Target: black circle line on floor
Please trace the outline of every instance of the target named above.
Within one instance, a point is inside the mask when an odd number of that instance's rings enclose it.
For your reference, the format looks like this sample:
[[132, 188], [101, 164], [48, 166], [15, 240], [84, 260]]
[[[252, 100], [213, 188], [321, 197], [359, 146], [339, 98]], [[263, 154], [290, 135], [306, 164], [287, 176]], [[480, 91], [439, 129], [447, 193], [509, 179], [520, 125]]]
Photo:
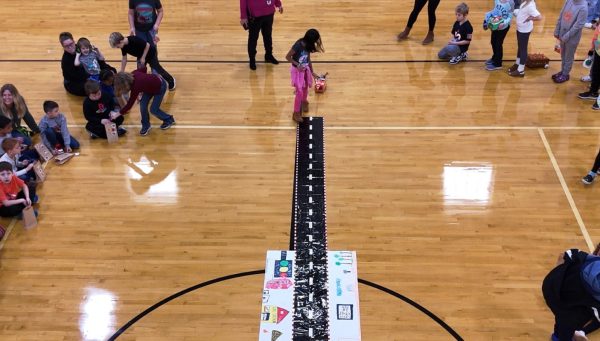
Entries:
[[[129, 328], [145, 316], [149, 314], [161, 306], [179, 297], [196, 290], [210, 285], [228, 280], [242, 277], [256, 275], [265, 273], [265, 269], [261, 269], [229, 275], [217, 278], [204, 282], [198, 284], [178, 292], [156, 303], [139, 314], [129, 321], [113, 334], [107, 341], [114, 341]], [[389, 294], [407, 303], [422, 312], [436, 322], [457, 340], [462, 341], [464, 340], [459, 334], [437, 316], [425, 308], [414, 301], [392, 290], [372, 282], [358, 278], [358, 282]]]

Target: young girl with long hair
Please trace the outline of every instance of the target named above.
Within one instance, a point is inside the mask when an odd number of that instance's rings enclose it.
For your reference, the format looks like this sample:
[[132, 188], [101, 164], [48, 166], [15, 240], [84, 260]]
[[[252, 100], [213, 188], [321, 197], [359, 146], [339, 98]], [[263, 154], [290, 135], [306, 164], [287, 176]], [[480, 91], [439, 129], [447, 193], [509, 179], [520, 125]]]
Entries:
[[296, 41], [286, 56], [286, 60], [292, 64], [290, 69], [292, 86], [295, 88], [295, 96], [293, 116], [293, 120], [299, 123], [303, 121], [302, 112], [308, 112], [309, 108], [309, 104], [307, 100], [308, 96], [308, 91], [312, 85], [314, 78], [318, 76], [314, 71], [309, 54], [316, 52], [324, 52], [324, 50], [319, 32], [315, 29], [309, 29], [302, 38]]

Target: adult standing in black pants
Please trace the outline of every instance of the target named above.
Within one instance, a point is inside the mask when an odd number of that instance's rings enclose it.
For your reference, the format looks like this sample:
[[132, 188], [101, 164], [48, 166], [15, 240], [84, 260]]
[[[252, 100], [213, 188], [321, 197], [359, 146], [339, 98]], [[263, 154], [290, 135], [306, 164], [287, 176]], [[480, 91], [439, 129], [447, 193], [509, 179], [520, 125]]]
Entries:
[[272, 29], [274, 18], [274, 14], [276, 10], [283, 14], [283, 8], [280, 0], [240, 0], [240, 22], [244, 29], [249, 30], [247, 47], [249, 58], [249, 66], [251, 70], [256, 70], [256, 50], [259, 33], [262, 32], [263, 40], [265, 51], [265, 62], [273, 64], [280, 64], [273, 55], [272, 38]]
[[428, 4], [428, 16], [429, 30], [425, 38], [422, 42], [423, 46], [432, 43], [434, 39], [434, 31], [436, 19], [435, 11], [439, 4], [441, 0], [415, 0], [414, 6], [412, 11], [409, 17], [408, 22], [404, 31], [398, 34], [397, 38], [399, 41], [407, 39], [412, 28], [417, 19], [420, 12], [427, 2]]

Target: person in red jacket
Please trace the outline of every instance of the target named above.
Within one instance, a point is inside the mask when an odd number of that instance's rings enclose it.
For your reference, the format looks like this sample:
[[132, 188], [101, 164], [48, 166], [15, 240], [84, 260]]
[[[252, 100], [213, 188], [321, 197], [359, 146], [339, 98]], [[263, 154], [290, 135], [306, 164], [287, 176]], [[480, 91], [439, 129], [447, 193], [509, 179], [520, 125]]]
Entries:
[[149, 99], [153, 99], [150, 108], [150, 112], [164, 123], [159, 127], [163, 130], [169, 129], [175, 122], [174, 117], [159, 109], [168, 86], [167, 83], [161, 76], [154, 74], [147, 74], [147, 70], [146, 66], [142, 66], [131, 74], [124, 72], [117, 73], [114, 79], [115, 92], [118, 97], [130, 91], [130, 96], [126, 105], [115, 115], [111, 115], [111, 120], [115, 120], [118, 116], [126, 114], [131, 108], [140, 94], [142, 94], [140, 101], [140, 110], [142, 127], [140, 131], [140, 135], [145, 136], [149, 133], [151, 127], [148, 110]]
[[255, 57], [257, 52], [256, 50], [259, 33], [262, 32], [264, 46], [265, 48], [265, 62], [273, 64], [280, 64], [273, 55], [272, 38], [272, 29], [274, 18], [274, 14], [276, 10], [283, 14], [283, 8], [280, 0], [240, 0], [240, 22], [244, 29], [249, 31], [247, 44], [249, 59], [249, 66], [251, 70], [256, 70], [256, 61]]

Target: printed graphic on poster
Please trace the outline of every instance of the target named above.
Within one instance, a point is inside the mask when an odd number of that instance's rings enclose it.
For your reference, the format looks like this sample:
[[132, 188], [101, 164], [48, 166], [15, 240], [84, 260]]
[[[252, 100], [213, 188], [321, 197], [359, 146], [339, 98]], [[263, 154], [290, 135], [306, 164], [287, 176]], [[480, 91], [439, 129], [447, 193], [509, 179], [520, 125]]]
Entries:
[[353, 251], [328, 251], [329, 289], [329, 317], [330, 335], [332, 340], [359, 341], [361, 339], [359, 304], [358, 285], [357, 264], [356, 253]]
[[259, 332], [259, 341], [288, 341], [292, 340], [292, 331], [293, 323], [292, 319], [294, 286], [293, 283], [293, 278], [295, 251], [273, 251], [271, 250], [267, 252], [266, 267], [262, 299], [260, 331]]

